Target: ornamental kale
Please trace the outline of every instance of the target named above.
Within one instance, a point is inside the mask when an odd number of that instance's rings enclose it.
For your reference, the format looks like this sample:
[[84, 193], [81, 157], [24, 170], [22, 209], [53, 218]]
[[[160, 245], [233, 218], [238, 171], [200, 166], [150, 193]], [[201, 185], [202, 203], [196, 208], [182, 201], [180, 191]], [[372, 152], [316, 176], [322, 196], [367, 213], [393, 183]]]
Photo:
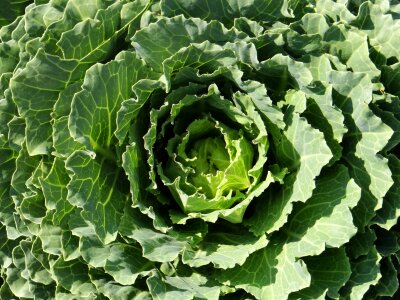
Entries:
[[400, 2], [396, 0], [297, 0], [84, 0], [4, 0], [0, 9], [0, 299], [7, 299], [244, 299], [380, 299], [399, 296], [397, 275], [400, 269], [399, 217], [400, 211]]

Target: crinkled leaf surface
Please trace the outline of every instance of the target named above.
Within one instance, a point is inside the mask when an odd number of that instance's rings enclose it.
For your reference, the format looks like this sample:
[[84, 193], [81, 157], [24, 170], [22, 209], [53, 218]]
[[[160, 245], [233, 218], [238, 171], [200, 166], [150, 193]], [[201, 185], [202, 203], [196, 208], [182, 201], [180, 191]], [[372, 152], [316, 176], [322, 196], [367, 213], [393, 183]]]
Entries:
[[399, 292], [398, 278], [400, 257], [399, 229], [400, 69], [400, 5], [398, 1], [212, 0], [3, 0], [0, 9], [0, 299], [136, 299], [397, 299]]

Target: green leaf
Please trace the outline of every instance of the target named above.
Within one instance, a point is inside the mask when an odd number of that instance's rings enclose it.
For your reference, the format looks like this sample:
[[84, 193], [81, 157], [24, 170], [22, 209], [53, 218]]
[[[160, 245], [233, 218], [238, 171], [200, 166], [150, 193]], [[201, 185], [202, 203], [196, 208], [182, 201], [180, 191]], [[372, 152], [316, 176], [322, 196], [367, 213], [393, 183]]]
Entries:
[[26, 148], [26, 144], [24, 142], [23, 147], [19, 152], [18, 156], [15, 161], [15, 170], [13, 174], [12, 173], [11, 184], [12, 187], [18, 194], [22, 194], [28, 190], [26, 183], [33, 173], [40, 161], [40, 157], [35, 157], [29, 156]]
[[57, 157], [65, 158], [69, 156], [76, 150], [83, 148], [83, 145], [75, 141], [71, 135], [68, 126], [68, 117], [70, 113], [71, 109], [71, 103], [75, 93], [79, 92], [81, 88], [81, 82], [77, 82], [67, 86], [64, 90], [60, 92], [59, 97], [54, 106], [54, 110], [52, 114], [53, 120], [52, 126], [53, 126], [52, 138], [53, 142], [53, 146], [55, 150], [52, 154]]
[[14, 19], [22, 14], [25, 8], [30, 2], [29, 0], [7, 0], [2, 3], [2, 10], [0, 14], [0, 26], [3, 26], [8, 24], [12, 22]]
[[[342, 166], [333, 169], [317, 180], [316, 187], [312, 197], [305, 203], [296, 203], [287, 224], [279, 232], [272, 236], [266, 247], [251, 254], [242, 266], [223, 271], [218, 275], [218, 279], [222, 282], [245, 290], [258, 298], [272, 297], [279, 299], [286, 299], [290, 293], [299, 291], [309, 286], [312, 278], [305, 264], [300, 258], [312, 255], [320, 255], [327, 247], [339, 247], [346, 243], [356, 232], [356, 228], [353, 224], [352, 215], [350, 209], [356, 205], [360, 198], [360, 190], [353, 180], [350, 180], [346, 169]], [[264, 272], [259, 272], [260, 268]]]
[[10, 299], [15, 296], [14, 295], [10, 288], [10, 287], [6, 281], [5, 283], [3, 278], [3, 283], [0, 289], [0, 297], [4, 298], [5, 299]]
[[382, 208], [377, 211], [373, 222], [378, 224], [383, 228], [389, 230], [397, 224], [398, 217], [400, 216], [400, 208], [398, 204], [397, 197], [400, 192], [400, 160], [393, 155], [389, 155], [389, 166], [392, 173], [392, 178], [394, 183], [385, 196], [383, 202]]
[[13, 249], [12, 253], [13, 267], [8, 267], [5, 271], [6, 277], [6, 281], [9, 287], [13, 294], [19, 297], [33, 298], [32, 288], [32, 284], [26, 277], [21, 276], [26, 268], [25, 259], [25, 255], [20, 245], [18, 245]]
[[84, 144], [89, 151], [99, 152], [99, 154], [112, 160], [116, 160], [110, 149], [114, 141], [114, 132], [116, 128], [115, 118], [122, 102], [130, 97], [132, 84], [133, 84], [144, 75], [146, 70], [142, 61], [132, 52], [121, 52], [115, 60], [104, 65], [99, 64], [95, 65], [87, 71], [82, 89], [79, 93], [75, 94], [71, 106], [71, 111], [68, 124], [72, 137], [80, 143]]
[[[32, 5], [26, 8], [26, 12], [24, 16], [24, 24], [25, 22], [24, 28], [30, 39], [31, 40], [35, 38], [41, 37], [45, 30], [48, 25], [53, 22], [57, 21], [62, 18], [62, 12], [57, 9], [53, 3], [44, 3], [42, 4], [36, 3], [36, 5]], [[26, 46], [26, 50], [28, 50], [28, 44], [32, 41], [26, 41], [27, 45]]]
[[330, 0], [321, 0], [317, 2], [315, 2], [315, 11], [324, 15], [325, 15], [330, 18], [335, 22], [336, 21], [342, 21], [346, 23], [349, 23], [355, 19], [356, 17], [352, 14], [344, 3]]
[[[138, 209], [130, 208], [126, 208], [120, 224], [120, 233], [124, 236], [134, 239], [142, 246], [143, 253], [138, 254], [154, 262], [167, 262], [175, 260], [178, 256], [188, 245], [187, 241], [183, 238], [176, 237], [155, 231], [152, 226], [151, 220], [141, 213]], [[136, 220], [133, 224], [132, 220]]]
[[55, 225], [60, 225], [65, 228], [69, 213], [73, 210], [73, 206], [67, 201], [67, 192], [68, 194], [67, 186], [69, 179], [67, 172], [65, 168], [65, 162], [58, 158], [56, 158], [49, 172], [45, 178], [39, 178], [45, 200], [45, 205], [48, 210], [54, 210], [53, 221]]
[[[246, 35], [237, 31], [233, 28], [229, 30], [224, 27], [221, 23], [215, 21], [208, 23], [202, 20], [194, 18], [188, 19], [182, 16], [177, 16], [170, 19], [162, 19], [155, 23], [151, 24], [145, 28], [136, 32], [132, 39], [132, 43], [139, 55], [157, 71], [161, 71], [163, 61], [172, 56], [181, 49], [187, 47], [191, 44], [196, 43], [201, 43], [207, 41], [222, 44], [225, 42], [245, 39]], [[169, 34], [173, 31], [173, 35]]]
[[377, 295], [381, 296], [385, 296], [392, 297], [397, 291], [399, 287], [399, 283], [397, 277], [397, 270], [394, 265], [391, 258], [389, 257], [381, 261], [381, 267], [382, 277], [376, 286], [376, 291]]
[[[138, 114], [139, 114], [148, 101], [150, 96], [154, 90], [161, 87], [161, 82], [149, 79], [142, 79], [132, 86], [133, 91], [137, 96], [137, 98], [131, 98], [123, 101], [119, 110], [117, 114], [117, 128], [114, 134], [119, 141], [120, 146], [123, 143], [129, 131], [129, 129], [133, 120], [137, 119]], [[153, 77], [152, 73], [149, 77]]]
[[384, 154], [390, 151], [400, 143], [400, 121], [398, 117], [400, 110], [400, 100], [398, 97], [386, 93], [379, 95], [373, 94], [373, 102], [374, 102], [371, 106], [372, 111], [386, 123], [393, 130], [393, 134], [383, 150]]
[[[46, 53], [41, 49], [31, 61], [27, 63], [26, 67], [13, 76], [10, 82], [10, 87], [14, 100], [18, 107], [21, 116], [25, 118], [26, 122], [26, 139], [28, 154], [33, 155], [48, 154], [52, 143], [51, 138], [52, 128], [50, 122], [51, 119], [50, 114], [59, 94], [69, 83], [69, 82], [81, 77], [83, 69], [76, 60], [64, 60], [52, 55]], [[31, 101], [33, 96], [36, 101]]]
[[351, 272], [349, 259], [346, 255], [344, 248], [330, 248], [332, 249], [327, 249], [320, 255], [307, 257], [303, 259], [311, 276], [311, 282], [309, 287], [300, 291], [290, 295], [289, 299], [316, 299], [320, 297], [324, 298], [325, 293], [330, 297], [334, 299], [340, 297], [338, 291], [347, 281], [350, 278]]
[[355, 211], [357, 222], [359, 226], [363, 226], [367, 224], [374, 215], [374, 211], [382, 207], [383, 198], [393, 183], [387, 159], [377, 155], [386, 145], [393, 133], [390, 127], [383, 123], [381, 119], [374, 115], [369, 108], [368, 104], [372, 99], [372, 83], [367, 75], [347, 72], [332, 71], [331, 75], [331, 79], [334, 89], [340, 94], [335, 98], [337, 106], [344, 112], [346, 120], [345, 123], [352, 133], [348, 135], [346, 140], [349, 150], [346, 154], [345, 158], [357, 183], [362, 187], [365, 194], [364, 199]]
[[400, 73], [400, 63], [398, 63], [388, 66], [383, 66], [382, 69], [382, 78], [381, 80], [385, 87], [386, 91], [395, 95], [400, 96], [400, 91], [399, 93], [400, 87], [399, 83]]
[[61, 257], [56, 260], [52, 266], [51, 271], [57, 282], [60, 286], [69, 291], [73, 294], [80, 296], [86, 297], [90, 296], [94, 294], [96, 290], [94, 286], [90, 281], [88, 273], [88, 266], [80, 261], [78, 260], [68, 261], [64, 261]]
[[42, 194], [41, 193], [37, 194], [36, 193], [32, 193], [31, 195], [24, 197], [20, 205], [20, 210], [21, 214], [25, 219], [37, 224], [40, 224], [42, 220], [45, 216], [46, 215], [46, 211], [44, 199]]
[[214, 267], [225, 269], [232, 268], [237, 265], [243, 265], [250, 254], [260, 249], [265, 247], [268, 243], [267, 239], [265, 235], [258, 237], [252, 235], [246, 234], [246, 230], [238, 230], [230, 226], [216, 230], [215, 226], [221, 227], [221, 225], [215, 225], [210, 228], [210, 233], [206, 235], [204, 239], [198, 244], [193, 247], [185, 249], [182, 256], [182, 261], [192, 267], [200, 267], [212, 263]]
[[[359, 12], [357, 18], [352, 23], [368, 35], [369, 41], [372, 47], [376, 48], [376, 51], [388, 59], [392, 57], [400, 57], [400, 52], [398, 42], [400, 37], [399, 33], [400, 23], [395, 20], [391, 14], [387, 14], [385, 10], [378, 4], [375, 4], [371, 2], [364, 2], [359, 8]], [[388, 31], [394, 34], [387, 34]]]
[[219, 299], [220, 290], [218, 286], [213, 286], [212, 282], [208, 282], [207, 278], [198, 274], [193, 274], [189, 277], [168, 277], [162, 278], [159, 273], [155, 273], [147, 279], [147, 284], [149, 288], [150, 292], [154, 299], [199, 299]]
[[12, 218], [13, 214], [15, 210], [15, 206], [13, 201], [10, 195], [11, 189], [10, 191], [11, 186], [12, 176], [15, 170], [17, 153], [12, 150], [6, 143], [4, 139], [0, 136], [0, 172], [0, 222], [4, 225], [8, 225]]
[[62, 34], [70, 30], [78, 23], [88, 18], [93, 19], [98, 11], [105, 8], [114, 1], [109, 1], [89, 0], [84, 3], [79, 2], [79, 0], [69, 0], [67, 1], [58, 1], [56, 6], [60, 8], [63, 12], [62, 18], [51, 24], [50, 23], [45, 32], [41, 38], [41, 42], [45, 45], [45, 50], [50, 53], [61, 55], [61, 49], [55, 44], [61, 39]]
[[[126, 197], [120, 190], [120, 186], [121, 182], [118, 182], [120, 177], [120, 170], [103, 158], [99, 160], [94, 160], [87, 152], [81, 151], [76, 151], [73, 155], [69, 157], [66, 163], [66, 168], [69, 173], [71, 180], [68, 185], [68, 195], [67, 200], [73, 205], [84, 209], [82, 213], [82, 217], [93, 225], [98, 236], [103, 243], [107, 244], [115, 240], [118, 231], [118, 227], [124, 206], [126, 201]], [[92, 178], [98, 178], [93, 181]]]
[[347, 253], [350, 258], [356, 259], [363, 255], [367, 255], [370, 251], [370, 249], [374, 246], [375, 242], [377, 239], [376, 233], [372, 230], [367, 227], [364, 231], [358, 231], [356, 235], [352, 237], [350, 241], [348, 246], [346, 247]]
[[268, 1], [254, 0], [243, 2], [235, 0], [207, 1], [193, 1], [189, 3], [182, 0], [162, 0], [161, 5], [162, 12], [169, 17], [175, 16], [180, 14], [184, 14], [188, 17], [194, 17], [209, 20], [218, 20], [230, 26], [235, 18], [244, 17], [257, 21], [261, 21], [270, 22], [286, 18], [293, 17], [288, 9], [288, 1], [284, 0], [274, 1]]
[[141, 251], [139, 247], [124, 245], [126, 244], [115, 244], [110, 247], [110, 255], [107, 260], [104, 268], [107, 273], [113, 276], [114, 280], [123, 285], [133, 285], [135, 282], [138, 276], [142, 275], [143, 276], [148, 274], [153, 267], [153, 262], [147, 260], [141, 256]]
[[264, 201], [258, 201], [255, 213], [246, 223], [250, 226], [251, 231], [259, 235], [265, 232], [273, 232], [280, 228], [287, 220], [287, 216], [292, 210], [293, 202], [305, 202], [311, 195], [315, 187], [314, 178], [319, 175], [323, 166], [327, 164], [332, 156], [331, 152], [327, 146], [322, 133], [310, 126], [305, 119], [300, 117], [297, 113], [292, 113], [288, 117], [290, 121], [281, 141], [277, 146], [277, 155], [279, 160], [291, 170], [298, 167], [298, 171], [294, 172], [286, 178], [285, 183], [281, 191], [276, 194], [266, 194]]
[[55, 150], [54, 155], [61, 157], [67, 157], [71, 155], [75, 151], [83, 148], [83, 145], [77, 142], [71, 137], [68, 125], [69, 119], [67, 115], [58, 119], [55, 119], [53, 125], [53, 146]]
[[378, 77], [380, 72], [371, 60], [369, 54], [368, 35], [355, 29], [351, 30], [347, 29], [344, 25], [340, 24], [341, 25], [330, 27], [324, 36], [325, 46], [329, 49], [329, 53], [339, 58], [342, 63], [346, 64], [348, 68], [350, 68], [356, 73], [361, 73], [368, 74], [371, 79]]
[[9, 130], [8, 135], [8, 142], [10, 146], [13, 150], [18, 151], [22, 148], [22, 145], [25, 139], [25, 121], [23, 118], [15, 117], [10, 121], [8, 123]]
[[[141, 212], [152, 219], [154, 228], [162, 232], [166, 232], [169, 228], [163, 215], [162, 216], [159, 203], [149, 196], [144, 189], [148, 186], [149, 182], [147, 177], [142, 176], [142, 174], [148, 171], [144, 161], [140, 159], [141, 156], [144, 151], [140, 150], [138, 146], [133, 141], [132, 145], [127, 146], [127, 150], [122, 154], [123, 167], [130, 183], [130, 190], [132, 197], [133, 206], [139, 208]], [[139, 139], [139, 137], [134, 137]]]
[[32, 281], [46, 285], [48, 285], [53, 282], [53, 280], [50, 273], [33, 255], [31, 251], [32, 247], [32, 243], [25, 241], [21, 241], [20, 245], [23, 252], [24, 252], [25, 258], [26, 269], [29, 277]]
[[38, 234], [42, 245], [43, 251], [47, 253], [56, 255], [60, 255], [62, 246], [61, 241], [62, 231], [60, 227], [53, 225], [52, 221], [53, 217], [53, 214], [49, 213], [42, 221], [40, 230]]
[[31, 286], [29, 283], [29, 281], [22, 277], [21, 274], [22, 272], [16, 268], [8, 268], [6, 271], [6, 281], [11, 291], [15, 296], [20, 297], [29, 298], [33, 299], [33, 294], [31, 290]]
[[74, 59], [78, 60], [82, 63], [95, 63], [106, 58], [115, 46], [117, 36], [116, 33], [120, 25], [120, 12], [123, 2], [119, 1], [105, 9], [100, 9], [96, 14], [95, 19], [88, 18], [78, 23], [70, 30], [63, 33], [56, 45], [60, 48], [65, 59]]
[[110, 245], [103, 245], [102, 241], [94, 234], [89, 235], [85, 235], [79, 238], [79, 252], [82, 257], [87, 263], [96, 268], [104, 268], [107, 260], [110, 255]]
[[92, 281], [95, 285], [98, 291], [109, 299], [112, 300], [126, 299], [139, 300], [149, 300], [150, 296], [148, 292], [144, 291], [140, 291], [140, 290], [132, 286], [123, 286], [116, 283], [112, 281], [108, 278], [103, 278], [101, 279], [92, 277]]
[[65, 261], [68, 261], [76, 259], [76, 258], [80, 257], [79, 246], [79, 240], [77, 236], [72, 235], [70, 231], [66, 231], [62, 233], [61, 240], [61, 248], [62, 256]]
[[323, 132], [326, 142], [332, 152], [333, 156], [329, 164], [331, 164], [342, 156], [342, 146], [340, 145], [347, 130], [344, 124], [344, 118], [340, 111], [333, 105], [332, 92], [332, 88], [330, 85], [326, 86], [321, 83], [316, 83], [315, 86], [303, 89], [308, 99], [307, 104], [307, 109], [303, 114], [311, 125]]
[[1, 269], [5, 269], [9, 267], [12, 263], [12, 250], [18, 245], [18, 241], [13, 241], [15, 240], [8, 239], [6, 230], [5, 226], [0, 226], [0, 265]]
[[357, 259], [351, 262], [351, 266], [352, 274], [347, 284], [343, 288], [340, 293], [343, 297], [348, 296], [352, 297], [354, 299], [362, 299], [364, 295], [368, 290], [371, 285], [376, 285], [381, 277], [379, 266], [379, 262], [381, 258], [374, 247], [371, 248], [368, 254], [361, 256]]
[[[117, 1], [106, 8], [98, 10], [94, 19], [83, 19], [83, 21], [78, 23], [70, 30], [62, 34], [60, 39], [56, 44], [61, 50], [65, 59], [76, 59], [85, 64], [92, 64], [107, 58], [112, 54], [114, 48], [117, 47], [120, 38], [132, 24], [136, 22], [147, 9], [151, 1], [147, 0], [143, 0], [126, 4], [125, 1]], [[124, 22], [122, 12], [126, 10], [128, 6], [131, 8], [129, 19]]]
[[13, 40], [9, 40], [11, 41], [4, 41], [0, 43], [0, 56], [2, 63], [0, 67], [0, 74], [4, 74], [7, 72], [12, 72], [18, 62], [18, 53], [19, 51], [17, 43]]

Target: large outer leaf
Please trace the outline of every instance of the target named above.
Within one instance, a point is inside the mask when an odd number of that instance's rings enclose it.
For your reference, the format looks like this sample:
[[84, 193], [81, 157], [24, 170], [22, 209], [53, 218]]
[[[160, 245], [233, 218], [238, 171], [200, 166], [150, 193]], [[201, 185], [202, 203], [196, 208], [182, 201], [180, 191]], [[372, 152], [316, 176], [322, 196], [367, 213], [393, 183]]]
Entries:
[[134, 284], [136, 280], [139, 275], [146, 275], [153, 266], [152, 262], [148, 261], [140, 255], [140, 250], [138, 247], [130, 246], [122, 244], [114, 244], [110, 249], [110, 255], [107, 260], [104, 267], [105, 271], [111, 275], [119, 283], [123, 285], [130, 285]]
[[164, 14], [168, 16], [173, 16], [181, 14], [184, 14], [190, 17], [196, 17], [208, 20], [218, 20], [226, 24], [231, 24], [234, 18], [244, 17], [258, 21], [267, 21], [271, 22], [280, 19], [291, 17], [291, 15], [288, 10], [288, 1], [284, 0], [274, 1], [270, 0], [266, 1], [260, 0], [253, 0], [244, 2], [237, 0], [228, 0], [214, 1], [210, 0], [204, 1], [194, 1], [188, 2], [181, 0], [161, 0], [161, 8]]
[[[46, 50], [40, 49], [32, 60], [13, 79], [11, 85], [14, 100], [17, 104], [21, 114], [26, 120], [27, 127], [26, 131], [28, 151], [32, 155], [49, 153], [51, 143], [49, 139], [50, 125], [50, 114], [59, 92], [63, 90], [71, 83], [82, 78], [85, 70], [96, 61], [105, 59], [112, 51], [115, 41], [126, 29], [129, 23], [120, 29], [120, 12], [123, 2], [119, 2], [96, 14], [97, 9], [105, 7], [105, 3], [97, 0], [89, 1], [83, 5], [78, 5], [72, 0], [66, 5], [63, 17], [50, 25], [40, 42], [48, 44]], [[43, 32], [46, 23], [52, 23], [46, 19], [49, 15], [53, 14], [53, 10], [60, 9], [58, 5], [54, 4], [55, 7], [47, 6], [35, 15], [31, 27], [27, 26], [27, 30], [32, 30], [39, 21]], [[80, 28], [87, 22], [95, 23], [94, 29], [87, 33], [88, 39], [77, 43], [73, 41], [76, 37], [77, 33], [81, 32]], [[92, 18], [96, 15], [96, 19], [83, 21], [75, 28], [71, 29], [75, 23], [84, 20], [88, 17]], [[145, 3], [133, 18], [138, 18], [146, 7]], [[64, 52], [62, 57], [52, 56], [60, 50]], [[51, 42], [56, 43], [60, 37], [59, 48], [55, 45], [51, 46]], [[36, 97], [36, 101], [32, 101], [32, 97]], [[74, 47], [80, 48], [78, 52]], [[28, 25], [31, 20], [27, 19]]]
[[[15, 160], [17, 157], [17, 153], [10, 148], [6, 142], [4, 137], [0, 136], [0, 143], [1, 147], [0, 154], [0, 213], [0, 221], [2, 225], [6, 225], [10, 223], [15, 210], [15, 206], [10, 195], [10, 191], [12, 176], [16, 166], [15, 164]], [[5, 232], [5, 227], [2, 231]]]
[[[131, 4], [126, 4], [126, 1], [117, 1], [105, 9], [99, 10], [94, 18], [83, 19], [70, 30], [62, 34], [57, 46], [61, 49], [64, 58], [69, 59], [77, 59], [82, 63], [87, 63], [92, 64], [103, 60], [109, 56], [117, 46], [118, 40], [127, 30], [127, 28], [141, 17], [142, 13], [146, 11], [151, 1], [147, 0], [142, 0], [131, 3], [134, 7], [129, 6], [130, 12], [129, 18], [125, 23], [122, 19], [122, 11]], [[79, 7], [83, 6], [80, 3]]]
[[121, 52], [114, 61], [104, 65], [97, 64], [87, 71], [81, 92], [75, 94], [73, 99], [69, 121], [69, 126], [71, 133], [75, 140], [85, 145], [88, 150], [96, 152], [110, 159], [115, 159], [111, 153], [111, 148], [113, 144], [113, 134], [116, 128], [115, 118], [122, 101], [129, 98], [131, 93], [131, 86], [145, 74], [146, 69], [140, 59], [136, 58], [136, 54], [129, 52]]
[[[233, 28], [228, 30], [221, 24], [217, 22], [208, 23], [202, 20], [194, 18], [189, 20], [182, 16], [178, 16], [170, 19], [163, 19], [137, 32], [132, 39], [133, 45], [140, 56], [156, 70], [162, 70], [162, 62], [173, 55], [179, 50], [190, 45], [192, 43], [201, 43], [205, 41], [220, 43], [242, 39], [246, 39], [246, 34], [239, 32]], [[175, 35], [170, 35], [171, 30]], [[170, 39], [174, 36], [174, 40]]]
[[268, 245], [263, 249], [251, 254], [243, 265], [223, 272], [218, 276], [219, 280], [244, 289], [258, 298], [272, 297], [278, 299], [286, 299], [291, 292], [298, 291], [309, 286], [311, 278], [304, 263], [299, 258], [312, 255], [317, 255], [324, 251], [325, 247], [340, 247], [345, 243], [357, 232], [352, 220], [352, 215], [349, 208], [355, 207], [360, 198], [360, 190], [353, 180], [350, 180], [345, 168], [342, 166], [333, 170], [318, 180], [313, 195], [306, 203], [297, 203], [292, 214], [287, 223], [278, 234], [273, 235]]
[[331, 84], [329, 84], [329, 73], [332, 69], [328, 54], [316, 57], [312, 56], [308, 58], [309, 62], [307, 65], [310, 69], [314, 82], [313, 84], [302, 89], [308, 99], [307, 108], [304, 114], [313, 127], [317, 128], [324, 133], [327, 144], [330, 148], [334, 157], [331, 159], [330, 163], [340, 158], [342, 154], [342, 143], [344, 135], [348, 130], [344, 124], [344, 117], [341, 111], [335, 106], [333, 88]]
[[66, 167], [70, 174], [71, 180], [67, 187], [68, 189], [68, 201], [73, 205], [84, 209], [82, 213], [83, 218], [94, 225], [96, 233], [102, 242], [107, 244], [115, 240], [117, 235], [119, 222], [122, 215], [122, 211], [125, 205], [126, 197], [119, 189], [120, 184], [119, 180], [121, 171], [117, 169], [105, 159], [95, 160], [86, 152], [82, 151], [77, 151], [66, 161]]
[[51, 119], [50, 114], [52, 108], [58, 97], [59, 92], [66, 88], [70, 81], [81, 77], [83, 70], [77, 61], [73, 60], [64, 60], [40, 50], [34, 58], [21, 70], [11, 79], [10, 86], [14, 100], [18, 107], [20, 113], [26, 120], [26, 130], [27, 148], [30, 155], [48, 154], [51, 146], [51, 134], [52, 128], [50, 122]]
[[382, 199], [393, 183], [390, 170], [387, 164], [387, 159], [377, 155], [378, 152], [383, 149], [389, 140], [393, 133], [390, 127], [385, 124], [377, 116], [373, 115], [367, 105], [372, 99], [372, 84], [367, 75], [336, 71], [332, 71], [331, 78], [334, 89], [341, 95], [335, 98], [338, 105], [347, 117], [346, 124], [354, 134], [348, 137], [349, 151], [345, 157], [353, 173], [355, 180], [363, 189], [364, 196], [362, 204], [356, 209], [356, 218], [359, 226], [364, 226], [370, 221], [374, 214], [374, 211], [382, 207]]
[[[363, 31], [367, 33], [370, 43], [376, 50], [379, 53], [388, 59], [392, 57], [400, 57], [399, 42], [400, 35], [399, 33], [400, 23], [394, 19], [392, 15], [387, 13], [386, 10], [390, 1], [384, 1], [375, 4], [369, 1], [360, 4], [358, 16], [352, 23]], [[393, 34], [386, 34], [389, 30]]]
[[[184, 237], [177, 237], [159, 232], [153, 229], [151, 220], [141, 213], [138, 209], [130, 208], [126, 208], [124, 215], [121, 221], [119, 230], [122, 235], [136, 240], [141, 246], [143, 250], [143, 256], [151, 261], [160, 262], [165, 262], [174, 261], [185, 248], [189, 246], [188, 243]], [[135, 219], [135, 223], [131, 222]]]
[[172, 300], [177, 298], [182, 299], [219, 299], [220, 290], [218, 286], [213, 285], [213, 281], [194, 273], [192, 276], [172, 277], [166, 277], [162, 278], [159, 274], [155, 274], [147, 279], [147, 284], [154, 299], [170, 299]]
[[61, 159], [56, 158], [54, 162], [50, 171], [45, 178], [39, 178], [41, 184], [44, 196], [46, 202], [45, 203], [47, 210], [55, 210], [53, 217], [53, 221], [55, 225], [60, 225], [67, 222], [64, 220], [68, 218], [69, 213], [73, 210], [73, 206], [67, 201], [67, 192], [68, 194], [67, 186], [69, 179], [68, 175], [65, 169], [65, 164]]
[[70, 30], [62, 34], [60, 39], [57, 44], [61, 50], [65, 59], [78, 59], [83, 63], [95, 63], [100, 61], [110, 53], [115, 45], [116, 37], [115, 32], [118, 30], [120, 18], [119, 14], [123, 3], [121, 2], [117, 2], [104, 10], [99, 10], [96, 15], [95, 19], [88, 18], [77, 24]]
[[292, 174], [285, 180], [285, 184], [281, 192], [277, 195], [271, 194], [266, 196], [263, 200], [258, 202], [258, 207], [253, 217], [247, 221], [254, 233], [261, 234], [264, 232], [272, 232], [280, 228], [287, 221], [287, 215], [291, 212], [293, 203], [298, 201], [305, 202], [310, 197], [315, 186], [313, 182], [314, 178], [319, 174], [323, 166], [327, 164], [331, 157], [331, 153], [324, 140], [322, 133], [310, 126], [305, 119], [294, 112], [289, 118], [291, 119], [288, 127], [281, 142], [277, 147], [278, 151], [278, 159], [293, 168], [299, 166], [298, 171]]
[[63, 14], [61, 18], [56, 21], [56, 22], [49, 24], [46, 30], [41, 38], [41, 42], [43, 42], [46, 51], [51, 53], [60, 55], [62, 53], [60, 48], [56, 44], [60, 39], [63, 33], [67, 32], [73, 29], [76, 24], [81, 22], [89, 18], [93, 19], [96, 15], [97, 11], [101, 9], [104, 9], [114, 1], [89, 0], [82, 3], [78, 0], [63, 0], [56, 4], [62, 7]]
[[75, 150], [82, 149], [84, 146], [78, 142], [75, 141], [71, 135], [68, 126], [69, 115], [71, 110], [71, 103], [75, 94], [81, 90], [81, 82], [76, 82], [76, 83], [69, 85], [66, 89], [61, 92], [57, 101], [54, 106], [54, 110], [52, 114], [53, 120], [53, 131], [52, 135], [54, 151], [53, 154], [54, 156], [59, 157], [66, 158], [72, 154]]
[[[217, 268], [227, 269], [232, 268], [236, 265], [243, 265], [250, 254], [266, 246], [268, 242], [265, 236], [256, 237], [252, 235], [246, 235], [244, 231], [229, 232], [231, 228], [227, 227], [225, 230], [217, 233], [211, 233], [205, 236], [205, 238], [199, 244], [192, 248], [185, 249], [183, 253], [182, 260], [184, 263], [194, 267], [198, 267], [212, 263]], [[210, 230], [212, 232], [214, 228]]]
[[309, 287], [300, 291], [290, 295], [289, 299], [316, 299], [320, 297], [324, 298], [326, 292], [330, 297], [335, 298], [339, 297], [339, 290], [347, 281], [350, 278], [351, 272], [349, 259], [346, 255], [344, 248], [332, 248], [330, 249], [326, 249], [320, 256], [311, 256], [304, 259], [308, 270], [311, 275], [311, 283]]
[[400, 205], [398, 200], [398, 196], [400, 192], [400, 160], [393, 155], [389, 155], [389, 166], [392, 172], [392, 176], [394, 183], [385, 196], [383, 203], [382, 208], [377, 211], [374, 221], [382, 227], [389, 230], [397, 224], [400, 211]]
[[325, 33], [324, 38], [327, 47], [329, 47], [329, 53], [338, 57], [338, 58], [355, 72], [361, 72], [369, 75], [371, 79], [380, 75], [380, 71], [376, 67], [371, 60], [369, 56], [369, 52], [367, 40], [368, 36], [358, 30], [346, 30], [344, 25], [339, 25], [337, 26], [333, 26]]
[[86, 297], [92, 295], [95, 291], [94, 285], [90, 282], [88, 272], [88, 268], [85, 264], [78, 260], [70, 261], [65, 261], [60, 257], [53, 263], [51, 270], [53, 275], [56, 279], [59, 285], [70, 292], [75, 295]]
[[348, 295], [354, 299], [363, 299], [364, 294], [365, 294], [371, 285], [376, 285], [381, 277], [379, 270], [379, 261], [381, 257], [377, 252], [374, 246], [373, 246], [366, 255], [361, 256], [356, 260], [351, 263], [352, 274], [349, 280], [341, 292], [342, 295]]

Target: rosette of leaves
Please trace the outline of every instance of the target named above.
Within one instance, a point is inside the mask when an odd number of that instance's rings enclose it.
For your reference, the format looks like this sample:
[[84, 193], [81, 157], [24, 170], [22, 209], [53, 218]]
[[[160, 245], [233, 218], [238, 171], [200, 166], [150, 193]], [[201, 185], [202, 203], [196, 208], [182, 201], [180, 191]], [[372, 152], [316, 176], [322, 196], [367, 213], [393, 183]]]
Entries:
[[0, 298], [45, 299], [344, 299], [372, 299], [394, 295], [398, 289], [399, 251], [398, 233], [400, 166], [397, 153], [399, 142], [399, 60], [399, 4], [392, 1], [201, 1], [161, 0], [108, 1], [42, 0], [33, 3], [6, 1], [13, 13], [0, 15], [0, 39], [0, 261], [2, 282]]

